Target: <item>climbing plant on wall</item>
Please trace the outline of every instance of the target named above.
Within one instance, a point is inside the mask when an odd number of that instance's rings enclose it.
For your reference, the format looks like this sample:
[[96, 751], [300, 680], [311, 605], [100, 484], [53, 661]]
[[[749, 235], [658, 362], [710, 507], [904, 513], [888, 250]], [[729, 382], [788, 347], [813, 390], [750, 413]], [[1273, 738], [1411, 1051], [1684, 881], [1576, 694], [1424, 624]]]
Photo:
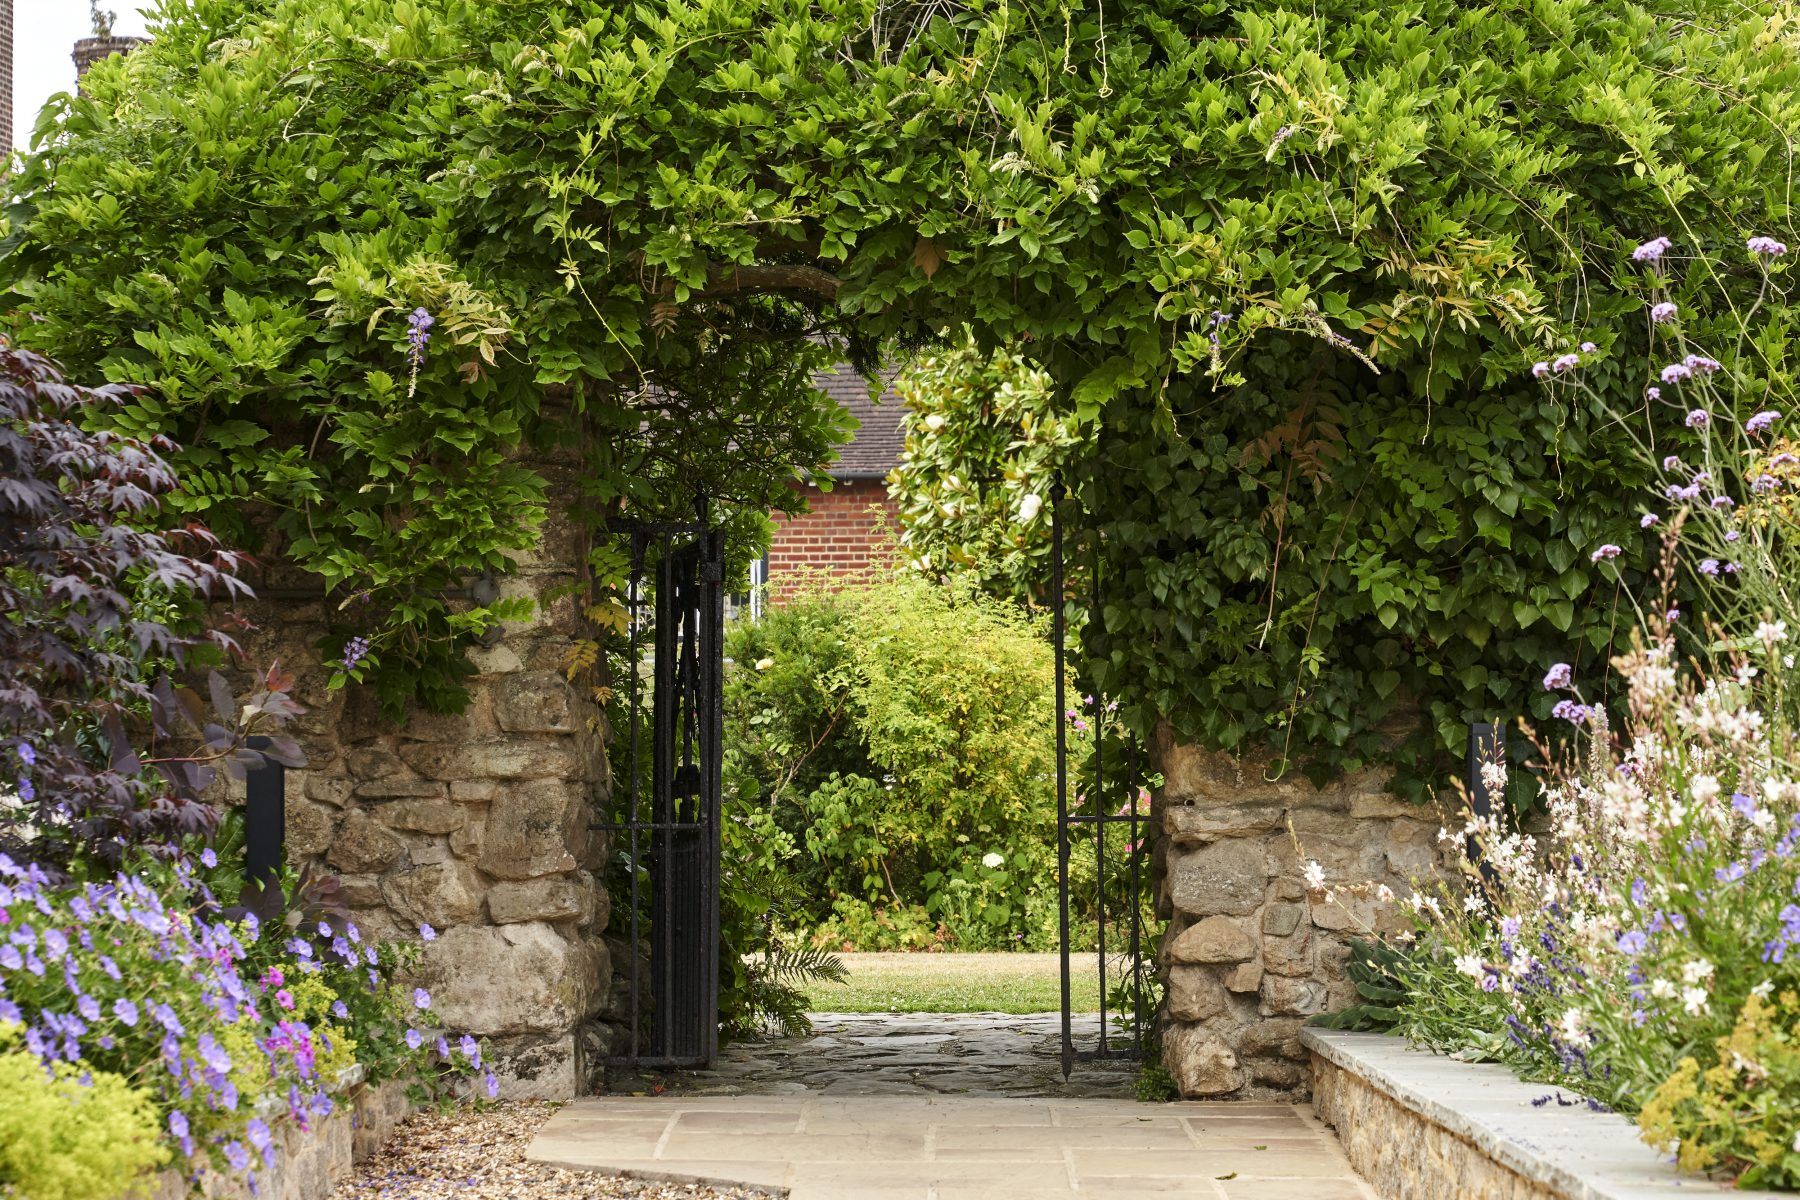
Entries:
[[[54, 108], [13, 188], [12, 237], [1, 271], [20, 340], [147, 389], [123, 421], [178, 434], [199, 510], [266, 504], [282, 544], [370, 629], [390, 693], [452, 698], [457, 646], [496, 614], [435, 598], [452, 579], [495, 568], [532, 538], [545, 486], [515, 448], [580, 427], [594, 507], [665, 504], [697, 481], [747, 508], [783, 503], [791, 475], [818, 467], [836, 430], [803, 384], [839, 333], [866, 367], [876, 342], [915, 344], [967, 326], [1047, 371], [1060, 412], [1106, 426], [1082, 483], [1128, 587], [1091, 649], [1136, 707], [1217, 742], [1281, 733], [1301, 677], [1305, 749], [1324, 767], [1365, 756], [1386, 707], [1418, 697], [1435, 719], [1513, 702], [1502, 684], [1538, 636], [1593, 645], [1609, 571], [1638, 569], [1634, 552], [1593, 570], [1591, 539], [1626, 522], [1630, 499], [1604, 423], [1557, 391], [1528, 388], [1530, 364], [1570, 354], [1621, 410], [1643, 395], [1621, 342], [1642, 337], [1645, 282], [1623, 252], [1663, 232], [1741, 299], [1758, 283], [1721, 257], [1747, 226], [1782, 234], [1800, 80], [1786, 11], [1774, 3], [1417, 0], [1394, 9], [1341, 0], [1149, 0], [1117, 9], [1035, 0], [938, 5], [852, 0], [702, 0], [630, 7], [591, 0], [170, 0], [157, 15], [155, 45], [89, 76], [89, 97]], [[1695, 296], [1688, 318], [1701, 338], [1716, 307]]]

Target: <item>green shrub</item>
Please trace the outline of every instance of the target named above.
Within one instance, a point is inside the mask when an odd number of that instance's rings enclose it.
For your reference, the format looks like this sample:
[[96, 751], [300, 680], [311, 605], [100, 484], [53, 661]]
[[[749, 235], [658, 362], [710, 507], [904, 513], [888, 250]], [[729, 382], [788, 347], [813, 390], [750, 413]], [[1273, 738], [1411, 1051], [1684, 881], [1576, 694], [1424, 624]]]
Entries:
[[[854, 591], [809, 590], [732, 633], [729, 644], [727, 790], [735, 832], [727, 837], [727, 858], [733, 872], [792, 878], [790, 923], [866, 950], [951, 945], [964, 949], [1055, 947], [1055, 751], [1053, 652], [1040, 627], [1011, 605], [901, 575]], [[738, 838], [753, 829], [768, 836]]]
[[84, 1062], [43, 1065], [36, 1056], [15, 1048], [19, 1044], [21, 1025], [0, 1020], [0, 1195], [25, 1200], [106, 1200], [138, 1192], [148, 1173], [164, 1165], [171, 1155], [161, 1143], [156, 1107], [146, 1091], [132, 1087], [122, 1075], [90, 1068]]

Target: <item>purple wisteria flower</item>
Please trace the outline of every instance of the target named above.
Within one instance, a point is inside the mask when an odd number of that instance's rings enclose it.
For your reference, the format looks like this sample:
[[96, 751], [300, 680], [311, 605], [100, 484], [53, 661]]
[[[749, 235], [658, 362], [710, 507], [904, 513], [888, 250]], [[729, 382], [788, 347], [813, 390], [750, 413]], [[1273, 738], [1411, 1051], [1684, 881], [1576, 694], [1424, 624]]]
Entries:
[[1672, 242], [1665, 236], [1659, 236], [1637, 246], [1633, 251], [1631, 256], [1634, 261], [1655, 263], [1659, 261], [1665, 252], [1671, 248]]
[[1746, 243], [1746, 248], [1752, 255], [1763, 258], [1772, 259], [1784, 256], [1788, 251], [1788, 245], [1775, 239], [1765, 236], [1755, 236], [1748, 239]]
[[1782, 416], [1780, 412], [1773, 410], [1766, 410], [1756, 413], [1745, 421], [1744, 428], [1747, 433], [1754, 434], [1760, 434], [1772, 426]]
[[345, 671], [354, 671], [370, 651], [370, 643], [366, 637], [357, 636], [352, 638], [346, 643], [342, 655]]
[[1578, 724], [1586, 721], [1592, 710], [1587, 706], [1570, 699], [1565, 699], [1557, 703], [1552, 710], [1552, 717]]
[[1704, 409], [1695, 409], [1688, 413], [1684, 422], [1688, 428], [1704, 428], [1710, 423], [1710, 414]]
[[1610, 543], [1606, 543], [1597, 548], [1590, 556], [1592, 562], [1597, 562], [1616, 558], [1623, 552], [1620, 546]]
[[1573, 681], [1571, 664], [1564, 662], [1556, 662], [1550, 669], [1543, 678], [1543, 686], [1546, 691], [1552, 691], [1566, 689], [1572, 686]]
[[1674, 320], [1678, 314], [1678, 307], [1674, 303], [1664, 301], [1653, 306], [1650, 310], [1650, 317], [1655, 324], [1666, 324]]

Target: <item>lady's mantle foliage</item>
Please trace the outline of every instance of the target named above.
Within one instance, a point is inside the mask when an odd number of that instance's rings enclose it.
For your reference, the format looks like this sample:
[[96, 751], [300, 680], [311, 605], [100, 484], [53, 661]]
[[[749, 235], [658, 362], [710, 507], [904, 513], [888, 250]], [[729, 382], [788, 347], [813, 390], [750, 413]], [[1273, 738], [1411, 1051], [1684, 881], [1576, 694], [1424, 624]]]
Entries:
[[[1089, 421], [1118, 397], [1120, 436], [1089, 501], [1132, 574], [1115, 575], [1130, 603], [1094, 650], [1141, 704], [1218, 743], [1261, 732], [1302, 707], [1301, 739], [1335, 760], [1369, 754], [1380, 709], [1425, 689], [1439, 730], [1520, 703], [1489, 668], [1490, 647], [1547, 628], [1593, 641], [1606, 607], [1585, 557], [1600, 541], [1631, 545], [1605, 498], [1617, 472], [1592, 413], [1519, 390], [1531, 364], [1577, 352], [1576, 322], [1623, 330], [1644, 304], [1633, 276], [1611, 269], [1619, 228], [1665, 228], [1678, 210], [1692, 244], [1720, 243], [1747, 210], [1785, 240], [1785, 158], [1800, 76], [1774, 6], [1424, 0], [1392, 10], [1354, 2], [1145, 3], [1076, 12], [1047, 0], [977, 1], [906, 24], [873, 0], [705, 0], [658, 6], [555, 0], [196, 0], [167, 5], [150, 50], [99, 69], [19, 177], [15, 247], [1, 271], [31, 343], [150, 387], [120, 425], [176, 433], [191, 446], [196, 508], [235, 511], [249, 495], [271, 502], [284, 548], [351, 603], [342, 634], [369, 633], [391, 691], [454, 700], [455, 646], [495, 614], [450, 612], [438, 592], [532, 542], [545, 488], [512, 454], [521, 437], [544, 431], [547, 392], [586, 416], [596, 508], [700, 486], [751, 507], [781, 501], [788, 475], [818, 464], [832, 430], [804, 385], [821, 328], [922, 339], [962, 323], [1039, 360], [1067, 412]], [[1299, 459], [1306, 428], [1328, 419], [1360, 461], [1356, 471]], [[1639, 395], [1605, 344], [1592, 369], [1609, 395]], [[428, 346], [410, 346], [408, 313], [434, 318]]]

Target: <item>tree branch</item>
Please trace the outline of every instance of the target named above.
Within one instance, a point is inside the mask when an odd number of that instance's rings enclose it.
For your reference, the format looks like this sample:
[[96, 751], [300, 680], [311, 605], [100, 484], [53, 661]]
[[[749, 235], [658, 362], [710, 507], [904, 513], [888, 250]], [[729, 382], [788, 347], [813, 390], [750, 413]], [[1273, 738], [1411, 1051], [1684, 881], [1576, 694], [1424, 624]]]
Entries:
[[[753, 265], [749, 266], [715, 266], [710, 269], [707, 286], [689, 292], [688, 300], [707, 299], [747, 293], [793, 291], [812, 292], [834, 301], [842, 282], [837, 276], [820, 268], [802, 265]], [[676, 280], [665, 277], [652, 293], [661, 300], [673, 301], [676, 290]]]

